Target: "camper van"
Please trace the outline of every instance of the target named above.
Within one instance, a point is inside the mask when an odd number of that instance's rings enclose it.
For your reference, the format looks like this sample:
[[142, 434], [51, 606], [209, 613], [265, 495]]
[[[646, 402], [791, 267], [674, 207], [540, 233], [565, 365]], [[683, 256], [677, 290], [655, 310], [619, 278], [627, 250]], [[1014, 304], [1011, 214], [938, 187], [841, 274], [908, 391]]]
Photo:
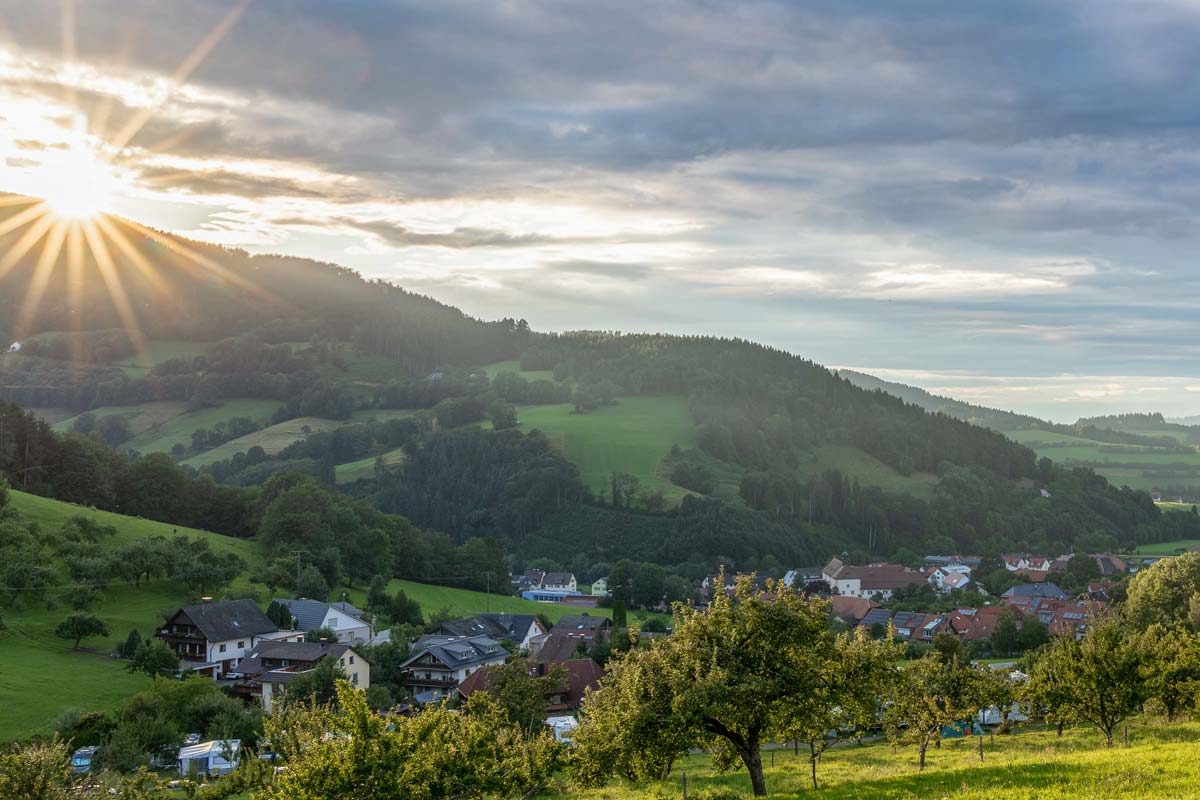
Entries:
[[80, 748], [73, 753], [71, 760], [71, 764], [72, 770], [76, 773], [86, 773], [91, 771], [98, 750], [98, 746], [89, 746]]

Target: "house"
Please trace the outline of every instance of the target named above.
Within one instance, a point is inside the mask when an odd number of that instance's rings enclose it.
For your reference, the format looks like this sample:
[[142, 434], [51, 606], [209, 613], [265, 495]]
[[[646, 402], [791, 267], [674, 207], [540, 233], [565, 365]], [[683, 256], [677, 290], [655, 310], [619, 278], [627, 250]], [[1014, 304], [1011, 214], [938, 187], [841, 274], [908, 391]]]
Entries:
[[782, 581], [785, 586], [796, 589], [802, 589], [810, 583], [821, 580], [822, 578], [822, 571], [820, 566], [811, 566], [809, 567], [801, 567], [788, 570], [784, 575]]
[[839, 595], [834, 595], [830, 598], [831, 606], [831, 616], [849, 626], [856, 626], [872, 609], [879, 608], [878, 604], [868, 598], [854, 597]]
[[546, 637], [548, 631], [535, 615], [525, 614], [490, 613], [464, 619], [446, 621], [437, 626], [431, 633], [450, 636], [488, 636], [498, 640], [512, 642], [520, 652], [529, 652], [532, 647]]
[[591, 595], [599, 597], [605, 597], [609, 594], [606, 578], [599, 578], [591, 584]]
[[[586, 690], [597, 688], [604, 671], [590, 658], [573, 658], [550, 665], [544, 662], [535, 663], [530, 670], [531, 677], [545, 677], [553, 666], [563, 670], [564, 682], [546, 689], [544, 712], [548, 715], [577, 711], [582, 705]], [[488, 670], [480, 669], [468, 676], [457, 688], [458, 695], [465, 700], [478, 691], [486, 691], [489, 685]]]
[[1066, 600], [1067, 596], [1056, 584], [1045, 582], [1018, 584], [1005, 591], [1001, 596], [1007, 603], [1010, 598], [1048, 598]]
[[923, 567], [933, 567], [959, 565], [967, 567], [969, 572], [979, 566], [982, 562], [981, 557], [968, 555], [926, 555], [923, 560]]
[[1111, 554], [1093, 554], [1090, 556], [1096, 563], [1102, 578], [1109, 578], [1123, 574], [1129, 571], [1129, 567], [1125, 561], [1119, 557]]
[[572, 593], [577, 592], [577, 581], [575, 575], [569, 572], [550, 572], [545, 574], [538, 588], [548, 591], [558, 591]]
[[978, 609], [965, 607], [954, 610], [949, 616], [949, 626], [951, 631], [964, 641], [977, 641], [989, 639], [1006, 612], [1014, 613], [1019, 625], [1021, 617], [1020, 610], [998, 606], [986, 606]]
[[241, 751], [241, 741], [237, 739], [215, 740], [184, 747], [178, 751], [177, 762], [179, 774], [183, 777], [212, 777], [225, 775], [233, 771], [237, 766]]
[[607, 617], [584, 614], [570, 614], [562, 616], [554, 625], [551, 630], [552, 633], [571, 632], [579, 632], [585, 635], [590, 634], [594, 637], [601, 632], [605, 632], [612, 628], [612, 621]]
[[256, 644], [279, 633], [276, 625], [249, 599], [220, 602], [206, 602], [182, 607], [172, 614], [156, 635], [174, 649], [184, 666], [195, 672], [218, 679], [237, 665]]
[[947, 564], [938, 566], [930, 566], [925, 568], [927, 582], [939, 593], [948, 593], [956, 589], [967, 589], [971, 584], [970, 574], [971, 568], [962, 564]]
[[403, 686], [421, 703], [434, 701], [450, 696], [462, 681], [482, 667], [506, 662], [509, 653], [498, 640], [485, 636], [461, 637], [427, 634], [420, 637], [414, 645], [412, 656], [400, 665]]
[[886, 609], [877, 607], [869, 611], [862, 619], [859, 623], [859, 626], [871, 630], [878, 625], [882, 630], [886, 630], [891, 617], [891, 612]]
[[229, 674], [230, 678], [241, 679], [235, 690], [244, 697], [258, 699], [266, 713], [271, 713], [274, 700], [290, 681], [312, 670], [327, 659], [334, 659], [352, 685], [365, 691], [370, 685], [370, 662], [349, 644], [344, 643], [269, 641], [258, 644]]
[[549, 663], [563, 662], [578, 658], [591, 652], [597, 640], [593, 637], [586, 637], [582, 634], [553, 630], [530, 654], [540, 662]]
[[862, 566], [845, 565], [840, 559], [834, 558], [822, 569], [822, 577], [833, 589], [837, 594], [858, 597], [873, 597], [877, 595], [888, 600], [896, 590], [922, 584], [926, 579], [922, 573], [897, 564], [875, 563]]
[[324, 628], [334, 631], [339, 642], [369, 642], [372, 637], [372, 627], [364, 612], [345, 602], [330, 603], [316, 600], [275, 598], [273, 602], [284, 606], [292, 616], [294, 629], [303, 632]]

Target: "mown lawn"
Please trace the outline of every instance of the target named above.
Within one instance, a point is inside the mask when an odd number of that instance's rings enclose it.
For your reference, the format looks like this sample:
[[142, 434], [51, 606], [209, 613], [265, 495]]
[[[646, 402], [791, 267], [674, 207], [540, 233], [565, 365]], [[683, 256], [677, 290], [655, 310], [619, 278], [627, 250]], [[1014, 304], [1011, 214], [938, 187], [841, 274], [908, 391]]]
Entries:
[[688, 493], [659, 474], [659, 464], [670, 452], [673, 445], [688, 449], [695, 443], [695, 432], [685, 400], [680, 397], [622, 397], [615, 406], [603, 406], [584, 414], [574, 414], [570, 404], [522, 406], [518, 409], [519, 429], [525, 432], [538, 429], [547, 435], [579, 469], [583, 483], [598, 491], [608, 491], [610, 475], [614, 471], [632, 474], [638, 477], [642, 488], [662, 491], [669, 500], [676, 501]]
[[253, 399], [228, 399], [215, 406], [194, 411], [186, 411], [160, 424], [154, 426], [122, 445], [121, 449], [132, 449], [141, 453], [168, 452], [178, 443], [190, 448], [192, 432], [199, 429], [209, 430], [219, 423], [238, 417], [248, 418], [261, 424], [269, 421], [272, 415], [281, 405], [278, 401]]
[[[582, 609], [551, 603], [542, 603], [526, 600], [518, 596], [493, 594], [445, 586], [426, 584], [403, 580], [391, 580], [388, 586], [389, 595], [402, 588], [408, 596], [419, 603], [426, 618], [435, 612], [446, 609], [456, 616], [469, 616], [481, 613], [543, 614], [553, 622], [565, 615], [583, 613], [611, 618], [611, 609], [599, 608]], [[349, 591], [353, 602], [365, 604], [366, 589], [356, 588]], [[635, 620], [631, 612], [630, 621]]]
[[[1200, 796], [1199, 724], [1155, 725], [1131, 724], [1131, 747], [1104, 748], [1100, 734], [1085, 728], [1070, 730], [1060, 739], [1051, 731], [1031, 731], [985, 740], [985, 762], [979, 763], [977, 739], [947, 740], [939, 750], [930, 749], [926, 771], [918, 772], [915, 748], [894, 749], [884, 742], [839, 747], [825, 753], [818, 766], [819, 791], [812, 791], [809, 760], [803, 748], [798, 757], [789, 749], [763, 752], [768, 792], [775, 798], [817, 797], [832, 800], [1125, 800], [1193, 798]], [[688, 797], [701, 797], [718, 789], [750, 798], [749, 780], [743, 770], [717, 776], [706, 756], [692, 756], [676, 766], [669, 780], [635, 785], [619, 781], [601, 789], [581, 790], [571, 789], [545, 794], [545, 798], [580, 798], [584, 800], [633, 800], [637, 798], [681, 798], [681, 775], [688, 774]]]

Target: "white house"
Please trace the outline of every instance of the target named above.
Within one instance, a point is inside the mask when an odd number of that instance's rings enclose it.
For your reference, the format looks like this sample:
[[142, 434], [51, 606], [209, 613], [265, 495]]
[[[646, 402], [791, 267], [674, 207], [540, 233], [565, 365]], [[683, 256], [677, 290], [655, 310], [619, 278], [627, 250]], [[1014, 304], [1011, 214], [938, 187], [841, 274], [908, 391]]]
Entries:
[[840, 595], [854, 597], [872, 598], [877, 595], [888, 600], [896, 590], [925, 582], [925, 576], [921, 573], [898, 564], [876, 563], [862, 566], [846, 565], [839, 559], [834, 558], [822, 570], [822, 578]]
[[178, 751], [177, 761], [179, 773], [182, 777], [216, 776], [225, 775], [234, 770], [239, 762], [242, 741], [235, 739], [229, 740], [215, 740], [184, 747]]
[[606, 596], [609, 594], [607, 586], [607, 579], [602, 577], [593, 582], [591, 586], [591, 594], [594, 596]]
[[573, 573], [567, 572], [549, 572], [544, 575], [538, 588], [551, 591], [577, 592], [577, 582], [576, 577]]
[[278, 628], [250, 598], [232, 601], [206, 602], [182, 607], [172, 615], [156, 635], [171, 647], [184, 665], [196, 672], [214, 678], [219, 678], [236, 666], [256, 644], [266, 639], [278, 637]]
[[283, 605], [292, 614], [294, 629], [306, 632], [321, 628], [327, 628], [335, 632], [339, 642], [369, 642], [372, 638], [372, 628], [364, 612], [345, 602], [330, 603], [306, 599], [290, 599], [276, 598], [273, 602]]
[[326, 660], [334, 660], [352, 686], [365, 691], [370, 687], [370, 663], [350, 645], [341, 643], [289, 642], [260, 642], [234, 670], [232, 675], [242, 680], [236, 688], [241, 696], [259, 699], [265, 713], [271, 713], [275, 697], [293, 680], [311, 671]]

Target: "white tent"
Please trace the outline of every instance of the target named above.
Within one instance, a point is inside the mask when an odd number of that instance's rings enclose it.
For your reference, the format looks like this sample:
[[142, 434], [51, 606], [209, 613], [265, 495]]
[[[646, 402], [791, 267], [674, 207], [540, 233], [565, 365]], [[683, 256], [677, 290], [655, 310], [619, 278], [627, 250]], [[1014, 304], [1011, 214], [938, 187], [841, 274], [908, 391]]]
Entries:
[[240, 740], [215, 740], [180, 748], [177, 759], [180, 776], [198, 775], [215, 776], [228, 774], [236, 767], [239, 759], [241, 744]]
[[545, 724], [553, 729], [556, 741], [567, 744], [572, 744], [572, 734], [579, 726], [577, 719], [571, 716], [551, 716], [546, 719]]

